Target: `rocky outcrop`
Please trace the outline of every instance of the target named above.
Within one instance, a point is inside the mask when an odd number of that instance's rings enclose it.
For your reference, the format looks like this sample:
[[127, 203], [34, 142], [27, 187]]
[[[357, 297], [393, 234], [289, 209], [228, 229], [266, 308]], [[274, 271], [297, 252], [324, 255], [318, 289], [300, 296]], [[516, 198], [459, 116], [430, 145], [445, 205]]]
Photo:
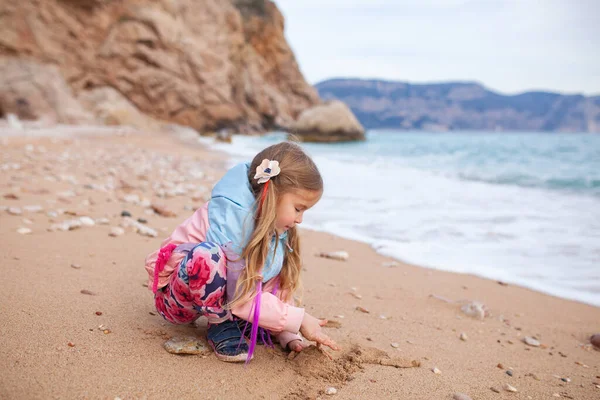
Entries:
[[324, 104], [317, 105], [302, 112], [290, 131], [302, 141], [311, 142], [339, 142], [365, 140], [365, 133], [364, 129], [360, 123], [345, 104], [340, 101], [331, 101]]
[[600, 96], [590, 97], [543, 92], [529, 92], [516, 95], [504, 95], [491, 91], [476, 83], [411, 84], [404, 82], [396, 82], [376, 80], [344, 79], [332, 79], [315, 85], [323, 99], [338, 99], [347, 103], [364, 126], [368, 128], [441, 131], [449, 130], [534, 131], [595, 132], [600, 132]]
[[0, 56], [31, 60], [56, 67], [77, 97], [88, 98], [84, 92], [108, 88], [118, 93], [140, 111], [157, 119], [190, 126], [201, 132], [229, 129], [244, 133], [259, 132], [288, 127], [304, 109], [321, 103], [317, 93], [304, 79], [283, 34], [284, 19], [272, 1], [263, 0], [154, 0], [24, 0], [17, 2], [0, 2]]
[[48, 124], [81, 124], [96, 122], [93, 114], [85, 110], [76, 99], [57, 68], [49, 65], [44, 65], [23, 59], [0, 56], [0, 117], [12, 114], [23, 120], [39, 120]]
[[96, 116], [99, 122], [105, 125], [127, 125], [145, 131], [147, 130], [156, 131], [162, 128], [160, 122], [142, 113], [119, 92], [111, 87], [100, 87], [80, 92], [78, 99], [85, 108], [92, 111]]

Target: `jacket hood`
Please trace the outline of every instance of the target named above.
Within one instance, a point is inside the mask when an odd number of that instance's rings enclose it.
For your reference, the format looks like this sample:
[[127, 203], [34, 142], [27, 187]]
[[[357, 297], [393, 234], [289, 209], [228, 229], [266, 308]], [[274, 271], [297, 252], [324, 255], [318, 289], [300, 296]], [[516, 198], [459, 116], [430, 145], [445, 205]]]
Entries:
[[227, 199], [239, 206], [250, 211], [255, 200], [254, 196], [251, 190], [250, 182], [248, 180], [248, 171], [250, 167], [250, 163], [241, 163], [230, 169], [218, 182], [214, 187], [211, 194], [211, 199], [222, 197]]

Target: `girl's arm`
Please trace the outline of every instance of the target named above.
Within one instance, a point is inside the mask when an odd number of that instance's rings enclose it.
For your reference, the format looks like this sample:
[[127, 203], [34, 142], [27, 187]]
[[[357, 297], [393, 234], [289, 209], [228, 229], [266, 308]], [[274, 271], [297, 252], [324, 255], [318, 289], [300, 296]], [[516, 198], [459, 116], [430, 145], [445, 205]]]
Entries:
[[[282, 301], [276, 296], [263, 290], [261, 297], [260, 305], [259, 326], [269, 330], [276, 334], [287, 332], [294, 334], [298, 333], [304, 317], [305, 312], [304, 308], [296, 307]], [[253, 305], [253, 301], [250, 301], [236, 306], [231, 310], [233, 314], [245, 320], [252, 319], [251, 311]]]

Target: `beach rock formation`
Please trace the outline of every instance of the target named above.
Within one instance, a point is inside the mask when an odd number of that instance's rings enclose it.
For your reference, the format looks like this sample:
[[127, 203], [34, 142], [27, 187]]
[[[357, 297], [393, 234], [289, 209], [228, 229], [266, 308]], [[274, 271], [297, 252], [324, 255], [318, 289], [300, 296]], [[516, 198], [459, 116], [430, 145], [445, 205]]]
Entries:
[[[93, 123], [95, 120], [94, 116], [83, 108], [74, 96], [71, 90], [56, 67], [22, 59], [0, 56], [0, 117], [13, 114], [22, 120], [41, 120], [48, 123], [59, 123], [70, 124]], [[0, 28], [2, 24], [0, 15]]]
[[[288, 129], [302, 111], [321, 102], [315, 89], [307, 83], [299, 70], [295, 57], [284, 37], [284, 18], [272, 1], [266, 0], [158, 0], [115, 1], [111, 0], [24, 0], [19, 2], [1, 2], [0, 7], [0, 56], [22, 62], [36, 59], [42, 66], [36, 68], [55, 72], [28, 71], [35, 79], [59, 83], [58, 70], [77, 97], [88, 100], [114, 98], [119, 97], [120, 104], [132, 104], [120, 108], [133, 116], [124, 118], [125, 122], [140, 121], [135, 109], [156, 119], [189, 126], [202, 133], [226, 129], [242, 133], [258, 133], [275, 129]], [[104, 106], [92, 106], [102, 120], [124, 121]], [[73, 105], [74, 115], [56, 117], [59, 121], [83, 119], [84, 112]], [[30, 104], [35, 116], [46, 112], [36, 104]], [[11, 98], [7, 107], [14, 107], [15, 100]], [[94, 95], [84, 94], [94, 90]]]
[[293, 126], [291, 130], [300, 140], [314, 142], [337, 142], [363, 140], [365, 139], [365, 130], [349, 108], [342, 101], [332, 101], [306, 109], [302, 112]]
[[100, 123], [107, 125], [128, 125], [143, 130], [157, 130], [161, 126], [160, 122], [155, 120], [151, 117], [144, 114], [124, 96], [114, 88], [105, 86], [88, 90], [81, 91], [78, 98], [81, 104], [87, 109], [92, 111]]

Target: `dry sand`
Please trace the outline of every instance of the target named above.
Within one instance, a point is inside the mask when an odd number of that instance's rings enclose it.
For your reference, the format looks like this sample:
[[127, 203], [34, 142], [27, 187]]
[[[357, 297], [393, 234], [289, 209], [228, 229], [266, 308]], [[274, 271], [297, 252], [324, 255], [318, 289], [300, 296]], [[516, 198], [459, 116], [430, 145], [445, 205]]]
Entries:
[[[391, 260], [377, 254], [367, 245], [320, 233], [303, 230], [304, 280], [304, 303], [310, 313], [333, 320], [327, 331], [344, 349], [339, 352], [328, 351], [334, 360], [313, 348], [290, 360], [284, 350], [260, 347], [250, 365], [221, 363], [213, 356], [172, 355], [163, 349], [164, 340], [180, 334], [204, 337], [206, 324], [172, 326], [154, 312], [151, 292], [145, 286], [144, 256], [158, 247], [163, 238], [209, 196], [211, 186], [224, 172], [224, 157], [165, 134], [87, 135], [74, 138], [3, 136], [0, 132], [0, 251], [3, 288], [1, 302], [0, 399], [95, 398], [103, 399], [164, 398], [222, 399], [227, 398], [451, 399], [457, 391], [477, 399], [547, 399], [551, 398], [600, 399], [600, 353], [589, 346], [588, 336], [600, 331], [600, 309], [477, 277], [430, 270], [400, 263], [392, 267], [383, 265]], [[127, 228], [123, 236], [110, 237], [108, 231], [122, 223], [124, 209], [157, 231], [158, 237], [146, 237]], [[479, 300], [487, 306], [490, 315], [479, 321], [461, 313], [459, 303], [446, 303], [431, 294], [458, 301]], [[108, 225], [85, 226], [71, 231], [47, 231], [54, 223], [82, 217], [108, 218]], [[316, 253], [343, 249], [351, 255], [346, 262], [316, 257]], [[169, 218], [148, 211], [148, 202], [164, 204], [178, 216]], [[543, 345], [535, 348], [521, 342], [525, 336], [535, 336]], [[22, 215], [13, 215], [5, 207], [20, 207]], [[501, 387], [510, 384], [519, 391], [512, 394]], [[413, 360], [421, 367], [395, 368], [391, 363], [410, 367]], [[42, 211], [26, 211], [27, 206], [40, 205]], [[19, 228], [32, 229], [30, 234], [16, 233]], [[329, 387], [338, 389], [335, 395], [325, 394]]]

